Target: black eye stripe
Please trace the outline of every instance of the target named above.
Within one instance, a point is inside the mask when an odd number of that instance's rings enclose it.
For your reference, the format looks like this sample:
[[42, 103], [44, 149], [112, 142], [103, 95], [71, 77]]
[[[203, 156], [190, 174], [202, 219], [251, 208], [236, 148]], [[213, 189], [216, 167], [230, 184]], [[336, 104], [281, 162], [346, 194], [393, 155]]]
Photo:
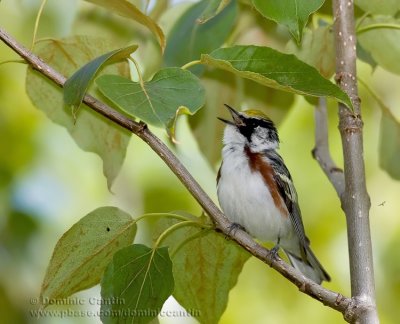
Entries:
[[255, 120], [251, 122], [254, 123], [255, 127], [260, 126], [264, 128], [271, 129], [275, 129], [275, 127], [273, 123], [272, 122], [272, 121], [265, 120], [261, 120], [255, 119]]
[[254, 128], [255, 127], [246, 123], [246, 125], [244, 126], [240, 126], [239, 129], [240, 133], [246, 137], [249, 142], [250, 142], [251, 136], [253, 132]]
[[279, 140], [276, 128], [274, 124], [271, 120], [254, 118], [249, 118], [245, 119], [245, 125], [239, 127], [240, 132], [247, 138], [250, 143], [251, 139], [251, 136], [255, 128], [260, 127], [265, 128], [269, 130], [269, 139], [273, 141], [278, 141], [279, 143]]

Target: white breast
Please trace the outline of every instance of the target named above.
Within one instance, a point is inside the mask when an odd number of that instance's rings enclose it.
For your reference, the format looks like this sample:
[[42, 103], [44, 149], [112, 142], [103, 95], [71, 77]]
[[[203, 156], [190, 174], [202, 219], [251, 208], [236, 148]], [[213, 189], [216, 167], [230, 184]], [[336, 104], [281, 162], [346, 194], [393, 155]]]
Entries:
[[278, 237], [285, 240], [293, 235], [293, 229], [289, 217], [282, 216], [280, 211], [276, 208], [271, 195], [260, 174], [251, 170], [245, 153], [241, 144], [237, 143], [230, 145], [225, 145], [223, 152], [223, 163], [220, 172], [220, 177], [217, 190], [220, 204], [225, 214], [232, 222], [240, 224], [246, 229], [248, 233], [262, 241], [268, 241], [277, 242]]

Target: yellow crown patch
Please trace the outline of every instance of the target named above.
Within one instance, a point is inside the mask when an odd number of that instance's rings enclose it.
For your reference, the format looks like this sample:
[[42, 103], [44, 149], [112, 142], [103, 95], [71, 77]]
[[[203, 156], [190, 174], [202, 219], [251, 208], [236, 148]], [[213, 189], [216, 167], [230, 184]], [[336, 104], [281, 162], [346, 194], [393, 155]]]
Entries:
[[270, 118], [263, 112], [259, 110], [253, 109], [248, 109], [250, 110], [246, 110], [242, 112], [246, 114], [246, 115], [250, 117], [263, 119], [270, 120]]

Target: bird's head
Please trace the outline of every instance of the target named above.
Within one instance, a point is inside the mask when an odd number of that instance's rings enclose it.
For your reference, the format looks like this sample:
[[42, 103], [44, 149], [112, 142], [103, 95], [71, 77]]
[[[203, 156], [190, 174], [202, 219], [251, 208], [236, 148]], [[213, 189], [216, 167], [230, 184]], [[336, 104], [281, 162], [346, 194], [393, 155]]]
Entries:
[[231, 115], [233, 120], [231, 121], [221, 118], [217, 118], [227, 124], [224, 136], [224, 144], [241, 144], [246, 145], [254, 152], [260, 152], [265, 150], [276, 149], [279, 147], [279, 139], [276, 127], [272, 121], [262, 112], [258, 110], [248, 110], [241, 112], [237, 111], [225, 103]]

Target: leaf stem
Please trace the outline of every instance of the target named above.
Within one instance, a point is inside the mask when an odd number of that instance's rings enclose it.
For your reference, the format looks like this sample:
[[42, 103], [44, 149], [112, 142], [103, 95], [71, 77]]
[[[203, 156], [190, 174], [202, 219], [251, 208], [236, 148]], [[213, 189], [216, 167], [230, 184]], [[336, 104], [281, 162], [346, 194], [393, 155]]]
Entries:
[[365, 12], [358, 20], [355, 26], [356, 31], [357, 33], [357, 31], [360, 27], [361, 25], [364, 21], [370, 14], [370, 12]]
[[0, 66], [1, 65], [9, 63], [19, 63], [26, 64], [28, 63], [24, 60], [18, 60], [14, 59], [16, 60], [7, 60], [0, 62]]
[[169, 235], [178, 229], [182, 227], [188, 226], [191, 225], [202, 227], [206, 226], [196, 221], [184, 221], [175, 224], [166, 229], [163, 233], [161, 233], [154, 245], [154, 249], [158, 248], [163, 240]]
[[131, 57], [129, 57], [129, 59], [134, 65], [138, 75], [140, 86], [141, 84], [142, 89], [144, 89], [144, 83], [140, 69], [139, 65], [136, 60]]
[[400, 25], [398, 24], [380, 23], [376, 24], [373, 24], [362, 27], [359, 28], [356, 32], [358, 35], [365, 32], [375, 29], [395, 29], [400, 30]]
[[136, 60], [135, 60], [131, 57], [129, 57], [129, 59], [134, 65], [136, 69], [138, 75], [139, 81], [141, 88], [147, 99], [147, 101], [151, 109], [154, 114], [160, 121], [162, 124], [162, 121], [153, 105], [152, 101], [146, 89], [142, 76], [139, 65]]
[[30, 49], [32, 51], [34, 47], [36, 39], [36, 37], [39, 25], [39, 22], [45, 6], [47, 1], [48, 0], [42, 0], [42, 2], [39, 9], [38, 14], [37, 14], [35, 22], [34, 29], [31, 46]]
[[184, 70], [196, 65], [201, 64], [201, 60], [195, 60], [193, 61], [192, 61], [182, 66], [182, 67], [180, 68]]
[[178, 214], [168, 213], [146, 213], [148, 214], [143, 214], [143, 215], [135, 219], [134, 222], [136, 223], [141, 220], [144, 219], [151, 217], [166, 217], [173, 218], [184, 221], [189, 221], [189, 218], [186, 217]]

